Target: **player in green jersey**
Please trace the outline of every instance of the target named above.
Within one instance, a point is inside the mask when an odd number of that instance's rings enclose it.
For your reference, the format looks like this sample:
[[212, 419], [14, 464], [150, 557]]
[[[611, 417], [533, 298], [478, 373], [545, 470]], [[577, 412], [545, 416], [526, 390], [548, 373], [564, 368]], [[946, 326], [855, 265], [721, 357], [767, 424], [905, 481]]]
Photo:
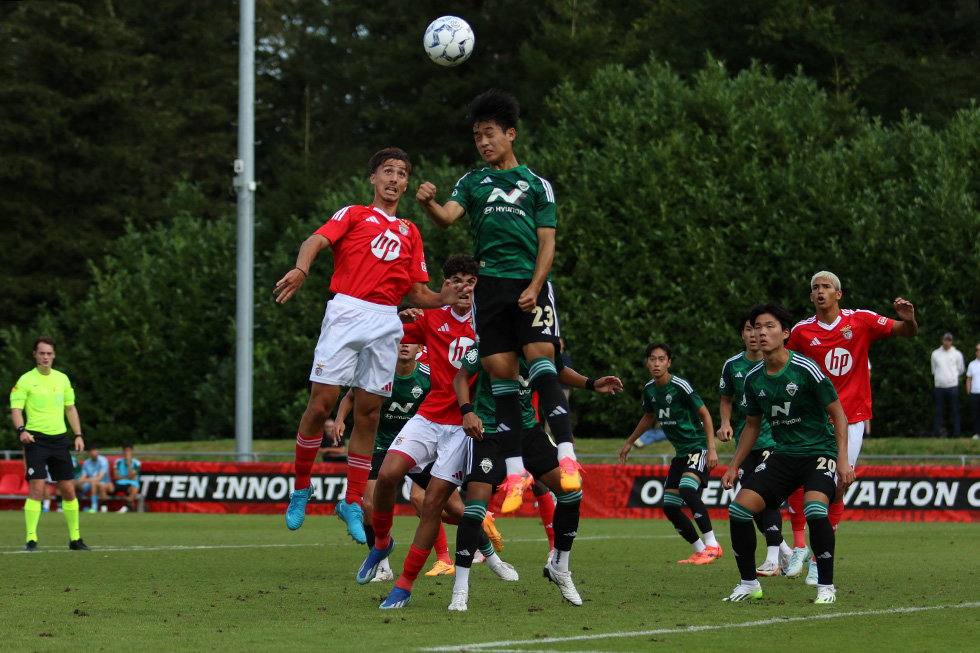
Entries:
[[762, 590], [757, 578], [754, 561], [756, 537], [752, 522], [755, 515], [768, 508], [776, 508], [801, 485], [804, 489], [804, 511], [810, 531], [810, 545], [816, 557], [818, 569], [818, 590], [815, 604], [834, 603], [836, 591], [833, 582], [835, 535], [828, 516], [830, 501], [840, 501], [844, 491], [855, 479], [847, 457], [848, 435], [846, 417], [833, 385], [813, 360], [784, 348], [794, 324], [789, 312], [776, 302], [753, 308], [749, 317], [764, 358], [746, 375], [741, 406], [747, 415], [745, 427], [731, 464], [721, 480], [726, 490], [734, 486], [739, 466], [753, 449], [760, 434], [763, 414], [768, 418], [775, 443], [774, 452], [747, 478], [729, 508], [730, 530], [741, 581], [726, 601], [739, 601], [762, 598]]
[[[483, 520], [495, 489], [504, 479], [505, 474], [502, 444], [495, 420], [496, 412], [491, 378], [481, 364], [479, 347], [474, 345], [468, 351], [454, 380], [454, 387], [463, 417], [463, 430], [474, 440], [470, 468], [464, 481], [466, 496], [464, 515], [457, 529], [456, 554], [456, 577], [449, 611], [466, 611], [468, 607], [469, 576]], [[531, 398], [532, 392], [526, 380], [530, 368], [525, 361], [520, 361], [520, 380], [519, 399], [522, 412], [521, 437], [523, 460], [529, 471], [555, 493], [558, 503], [554, 516], [555, 548], [544, 568], [544, 576], [556, 584], [564, 598], [574, 605], [583, 605], [573, 581], [568, 566], [570, 550], [578, 529], [582, 490], [568, 491], [562, 489], [556, 446], [537, 421]], [[614, 376], [605, 376], [596, 380], [589, 379], [562, 364], [558, 357], [558, 378], [567, 385], [612, 394], [622, 389], [622, 382]]]
[[75, 401], [75, 394], [68, 377], [52, 368], [55, 357], [56, 342], [46, 335], [35, 339], [33, 351], [36, 367], [19, 378], [10, 395], [12, 422], [24, 447], [25, 464], [29, 490], [24, 509], [27, 533], [25, 550], [37, 552], [37, 527], [42, 509], [45, 481], [48, 474], [57, 485], [62, 497], [62, 507], [70, 534], [69, 548], [73, 550], [89, 550], [79, 535], [79, 505], [75, 494], [73, 464], [67, 437], [66, 418], [75, 435], [74, 446], [76, 452], [84, 451], [84, 442]]
[[[723, 367], [719, 384], [721, 426], [716, 435], [722, 443], [734, 439], [737, 446], [744, 428], [746, 417], [743, 410], [737, 410], [734, 431], [731, 422], [733, 405], [738, 406], [742, 401], [745, 375], [761, 361], [763, 356], [754, 333], [754, 328], [749, 319], [751, 310], [743, 313], [738, 322], [738, 330], [745, 346], [744, 351], [728, 359]], [[787, 568], [793, 552], [781, 536], [782, 514], [778, 508], [767, 509], [755, 516], [755, 523], [767, 541], [767, 558], [756, 570], [759, 576], [774, 576]], [[738, 475], [740, 482], [744, 481], [760, 463], [764, 462], [772, 452], [775, 445], [767, 419], [763, 417], [760, 435], [755, 446], [739, 467]]]
[[[644, 415], [619, 453], [619, 463], [625, 463], [635, 441], [659, 419], [662, 428], [677, 453], [671, 464], [665, 486], [663, 509], [665, 515], [672, 523], [677, 531], [694, 549], [694, 554], [678, 563], [709, 564], [722, 556], [723, 551], [714, 534], [708, 511], [700, 496], [700, 488], [706, 483], [709, 472], [718, 464], [711, 416], [699, 395], [687, 381], [668, 372], [672, 362], [671, 348], [665, 343], [653, 343], [646, 349], [646, 363], [653, 379], [646, 384], [643, 401]], [[688, 505], [703, 536], [699, 538], [693, 524], [680, 508], [684, 503]]]
[[467, 121], [472, 127], [475, 145], [489, 167], [472, 171], [458, 181], [449, 200], [442, 206], [435, 201], [436, 187], [428, 181], [421, 185], [416, 197], [425, 212], [440, 227], [447, 228], [466, 213], [470, 215], [475, 257], [481, 268], [474, 301], [475, 330], [481, 344], [483, 366], [490, 376], [496, 404], [495, 421], [502, 434], [507, 473], [505, 484], [507, 496], [500, 512], [505, 514], [518, 510], [529, 476], [524, 472], [520, 454], [521, 409], [518, 397], [519, 353], [529, 362], [531, 388], [538, 392], [540, 407], [557, 442], [563, 490], [581, 490], [581, 469], [575, 458], [568, 402], [557, 379], [555, 360], [560, 333], [554, 287], [549, 276], [555, 253], [555, 199], [551, 184], [518, 162], [513, 149], [520, 109], [516, 98], [492, 89], [472, 100]]

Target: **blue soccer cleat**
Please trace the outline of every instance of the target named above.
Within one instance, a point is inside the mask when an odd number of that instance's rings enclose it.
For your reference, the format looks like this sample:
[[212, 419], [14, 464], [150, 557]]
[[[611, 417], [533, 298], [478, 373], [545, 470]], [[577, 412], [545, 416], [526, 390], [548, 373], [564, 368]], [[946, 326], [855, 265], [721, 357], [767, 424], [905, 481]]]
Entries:
[[378, 567], [384, 559], [388, 557], [395, 547], [394, 539], [391, 537], [388, 545], [385, 549], [380, 550], [375, 547], [371, 547], [370, 551], [357, 572], [357, 582], [360, 584], [367, 584], [373, 580], [377, 572]]
[[363, 512], [361, 506], [357, 503], [352, 504], [345, 501], [341, 501], [336, 504], [335, 514], [346, 523], [348, 532], [355, 542], [359, 544], [366, 544], [366, 535], [363, 523]]
[[403, 589], [396, 586], [384, 600], [380, 606], [380, 609], [399, 609], [409, 605], [411, 598], [411, 592]]
[[311, 490], [310, 488], [300, 490], [296, 490], [290, 494], [290, 502], [286, 512], [286, 521], [287, 527], [291, 530], [297, 530], [304, 524], [306, 506], [310, 496]]

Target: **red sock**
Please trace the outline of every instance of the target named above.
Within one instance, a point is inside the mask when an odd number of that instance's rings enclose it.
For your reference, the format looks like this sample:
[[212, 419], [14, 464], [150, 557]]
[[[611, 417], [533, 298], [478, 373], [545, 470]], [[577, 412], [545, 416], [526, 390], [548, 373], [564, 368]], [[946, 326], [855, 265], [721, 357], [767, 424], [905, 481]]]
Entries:
[[843, 502], [830, 504], [828, 511], [828, 517], [831, 524], [836, 532], [838, 525], [842, 518], [844, 507]]
[[419, 549], [413, 544], [410, 548], [405, 560], [402, 574], [396, 583], [396, 586], [407, 591], [411, 591], [414, 582], [426, 562], [431, 551]]
[[382, 550], [386, 548], [390, 543], [390, 531], [392, 527], [393, 519], [393, 512], [382, 513], [375, 509], [373, 513], [372, 524], [375, 534], [375, 548]]
[[453, 560], [449, 555], [447, 537], [442, 523], [440, 523], [437, 537], [434, 544], [434, 549], [437, 555], [437, 559], [449, 564], [453, 564]]
[[788, 502], [793, 534], [793, 548], [802, 548], [806, 547], [806, 540], [805, 536], [806, 520], [803, 510], [803, 499], [804, 491], [801, 486], [788, 498]]
[[549, 548], [554, 550], [554, 529], [553, 522], [554, 520], [555, 506], [551, 493], [547, 493], [536, 498], [539, 511], [549, 543]]
[[365, 490], [367, 481], [371, 470], [371, 457], [366, 457], [352, 454], [348, 454], [348, 466], [347, 479], [346, 502], [349, 504], [361, 504]]
[[295, 482], [294, 489], [299, 490], [309, 488], [310, 484], [311, 471], [316, 458], [318, 449], [322, 440], [322, 435], [308, 438], [297, 432], [295, 452]]

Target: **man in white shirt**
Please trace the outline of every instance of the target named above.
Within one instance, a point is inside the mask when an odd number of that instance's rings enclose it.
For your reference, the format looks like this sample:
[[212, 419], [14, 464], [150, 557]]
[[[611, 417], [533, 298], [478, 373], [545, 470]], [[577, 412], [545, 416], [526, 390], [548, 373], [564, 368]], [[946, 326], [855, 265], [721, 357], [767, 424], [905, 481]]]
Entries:
[[976, 344], [976, 358], [969, 364], [966, 374], [966, 387], [971, 409], [973, 423], [974, 439], [980, 439], [980, 343]]
[[963, 356], [953, 345], [953, 334], [948, 332], [943, 335], [942, 346], [933, 352], [931, 358], [931, 366], [935, 381], [935, 407], [934, 434], [938, 436], [942, 427], [943, 420], [944, 404], [949, 401], [953, 418], [953, 437], [959, 437], [961, 431], [958, 401], [958, 386], [959, 376], [964, 374], [965, 368]]

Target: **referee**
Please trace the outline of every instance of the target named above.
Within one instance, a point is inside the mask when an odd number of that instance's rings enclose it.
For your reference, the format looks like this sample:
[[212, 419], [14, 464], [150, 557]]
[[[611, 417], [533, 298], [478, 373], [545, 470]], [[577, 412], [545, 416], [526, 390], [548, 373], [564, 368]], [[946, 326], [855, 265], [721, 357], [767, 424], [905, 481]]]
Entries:
[[75, 494], [73, 465], [65, 425], [66, 418], [75, 434], [74, 445], [76, 453], [85, 450], [73, 389], [67, 376], [51, 368], [55, 357], [55, 340], [46, 336], [35, 339], [33, 351], [36, 367], [19, 378], [10, 395], [12, 421], [25, 451], [26, 478], [29, 484], [29, 494], [24, 507], [27, 534], [25, 551], [37, 552], [37, 527], [42, 509], [41, 504], [47, 471], [58, 486], [63, 500], [62, 505], [70, 536], [69, 546], [71, 550], [90, 550], [79, 536], [79, 504]]

